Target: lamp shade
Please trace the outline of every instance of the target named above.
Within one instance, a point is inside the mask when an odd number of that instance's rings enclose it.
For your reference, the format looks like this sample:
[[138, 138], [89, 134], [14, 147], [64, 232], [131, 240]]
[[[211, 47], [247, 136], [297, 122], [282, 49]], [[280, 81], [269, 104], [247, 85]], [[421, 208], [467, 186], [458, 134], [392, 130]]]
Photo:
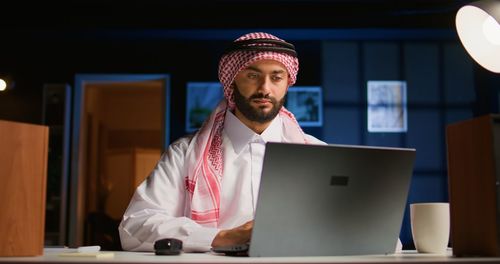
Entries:
[[460, 40], [467, 51], [474, 60], [483, 67], [492, 72], [500, 73], [500, 0], [484, 0], [471, 3], [460, 8], [456, 16], [456, 27]]

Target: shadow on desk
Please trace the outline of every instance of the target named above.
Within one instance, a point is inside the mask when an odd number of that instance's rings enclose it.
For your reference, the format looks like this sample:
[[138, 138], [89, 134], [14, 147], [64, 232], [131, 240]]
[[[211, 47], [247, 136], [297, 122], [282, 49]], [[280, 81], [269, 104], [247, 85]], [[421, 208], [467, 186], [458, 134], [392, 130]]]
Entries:
[[96, 212], [92, 212], [88, 214], [86, 225], [86, 230], [85, 245], [97, 245], [101, 246], [101, 250], [114, 251], [121, 251], [122, 249], [119, 236], [118, 227], [121, 221], [112, 218], [104, 213]]

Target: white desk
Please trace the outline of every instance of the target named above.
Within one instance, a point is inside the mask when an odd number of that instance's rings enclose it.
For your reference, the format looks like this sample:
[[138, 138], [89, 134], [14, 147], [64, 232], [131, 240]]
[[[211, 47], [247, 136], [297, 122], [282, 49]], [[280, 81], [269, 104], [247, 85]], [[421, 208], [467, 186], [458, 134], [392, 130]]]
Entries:
[[0, 257], [0, 263], [21, 263], [25, 264], [32, 263], [113, 263], [185, 263], [194, 264], [217, 263], [232, 263], [230, 264], [251, 263], [281, 264], [290, 263], [305, 263], [309, 264], [314, 263], [427, 263], [500, 263], [500, 258], [456, 258], [451, 256], [451, 252], [445, 255], [429, 254], [418, 254], [413, 251], [406, 251], [401, 254], [385, 255], [349, 256], [315, 257], [288, 257], [266, 258], [232, 257], [216, 255], [209, 253], [186, 253], [176, 256], [157, 256], [153, 253], [141, 252], [114, 252], [113, 257], [94, 258], [96, 257], [64, 257], [58, 256], [58, 253], [48, 252], [44, 256], [30, 257]]

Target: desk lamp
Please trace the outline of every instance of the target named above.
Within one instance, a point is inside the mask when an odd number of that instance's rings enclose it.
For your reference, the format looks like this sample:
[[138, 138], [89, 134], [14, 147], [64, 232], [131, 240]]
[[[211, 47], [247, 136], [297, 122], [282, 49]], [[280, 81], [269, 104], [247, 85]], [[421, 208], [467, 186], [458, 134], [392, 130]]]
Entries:
[[484, 0], [471, 3], [460, 8], [456, 16], [456, 28], [460, 39], [463, 45], [472, 58], [480, 65], [488, 70], [496, 73], [500, 73], [500, 0]]

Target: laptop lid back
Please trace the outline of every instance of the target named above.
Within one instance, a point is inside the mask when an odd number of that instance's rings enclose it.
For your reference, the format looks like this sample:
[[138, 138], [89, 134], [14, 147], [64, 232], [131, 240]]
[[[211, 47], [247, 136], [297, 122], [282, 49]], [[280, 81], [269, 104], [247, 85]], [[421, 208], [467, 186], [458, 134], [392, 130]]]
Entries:
[[409, 149], [339, 145], [311, 145], [280, 143], [267, 143], [255, 219], [249, 253], [251, 257], [357, 255], [393, 253], [399, 236], [415, 159], [415, 149]]

